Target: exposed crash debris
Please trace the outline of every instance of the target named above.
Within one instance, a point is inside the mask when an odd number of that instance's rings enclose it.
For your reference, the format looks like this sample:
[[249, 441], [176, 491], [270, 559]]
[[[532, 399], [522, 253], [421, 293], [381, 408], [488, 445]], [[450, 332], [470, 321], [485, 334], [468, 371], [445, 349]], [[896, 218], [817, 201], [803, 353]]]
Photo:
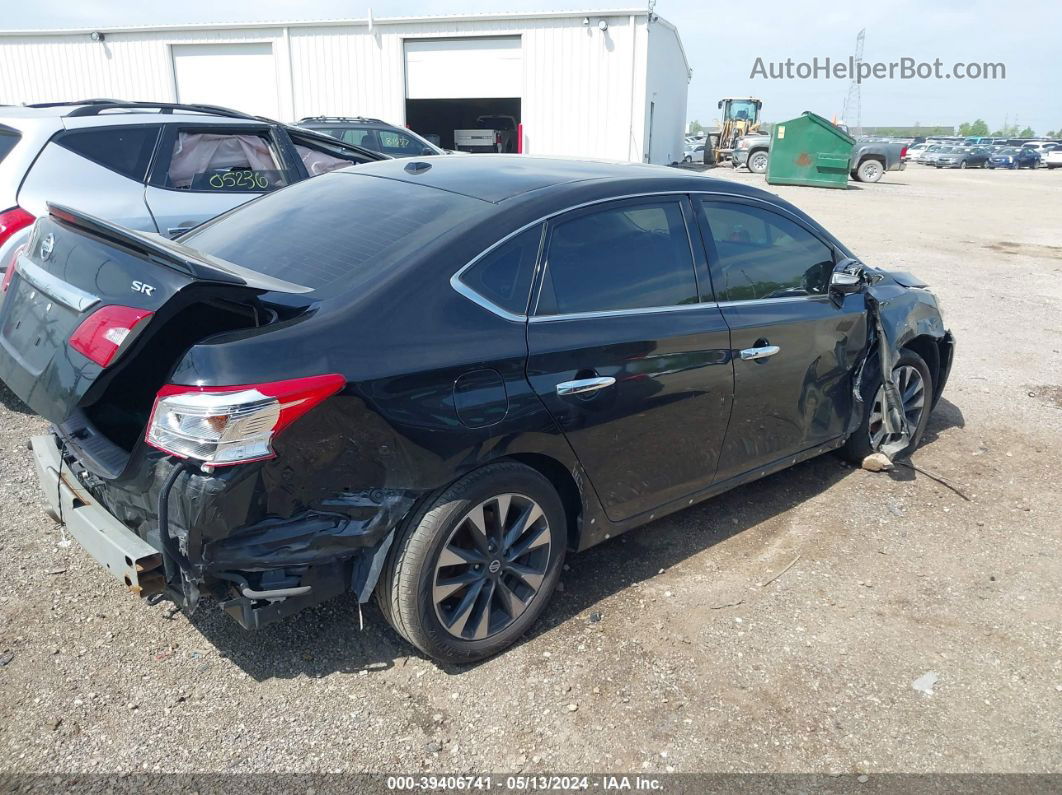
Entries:
[[888, 471], [894, 469], [894, 465], [891, 459], [885, 453], [877, 452], [869, 455], [864, 458], [862, 464], [862, 469], [872, 472]]
[[934, 695], [934, 687], [939, 679], [939, 674], [930, 670], [916, 679], [911, 684], [912, 688], [928, 696]]

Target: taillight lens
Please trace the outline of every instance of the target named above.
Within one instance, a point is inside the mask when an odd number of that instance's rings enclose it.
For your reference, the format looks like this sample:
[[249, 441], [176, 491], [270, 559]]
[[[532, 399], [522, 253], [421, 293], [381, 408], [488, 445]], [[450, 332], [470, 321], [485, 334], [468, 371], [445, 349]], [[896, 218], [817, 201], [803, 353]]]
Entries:
[[16, 206], [0, 213], [0, 246], [4, 245], [15, 233], [29, 226], [35, 221], [35, 217], [21, 208]]
[[903, 146], [900, 153], [900, 157], [901, 159], [907, 156], [908, 151], [908, 147], [907, 146]]
[[0, 294], [6, 293], [12, 280], [15, 272], [19, 256], [27, 249], [27, 245], [23, 244], [16, 248], [13, 252], [7, 264], [0, 287]]
[[148, 320], [153, 313], [148, 310], [117, 305], [102, 307], [84, 320], [69, 339], [70, 346], [97, 364], [104, 368], [110, 365], [129, 336], [139, 324]]
[[259, 384], [213, 387], [166, 385], [157, 393], [145, 440], [152, 446], [178, 457], [198, 460], [218, 467], [273, 458], [272, 441], [278, 433], [304, 414], [343, 388], [347, 382], [340, 374], [323, 375]]

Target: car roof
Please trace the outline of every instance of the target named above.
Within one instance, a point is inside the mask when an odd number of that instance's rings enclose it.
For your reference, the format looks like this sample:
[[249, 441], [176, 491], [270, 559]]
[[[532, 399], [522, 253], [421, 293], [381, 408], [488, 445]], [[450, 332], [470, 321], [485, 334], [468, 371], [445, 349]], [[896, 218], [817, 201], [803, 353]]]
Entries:
[[175, 103], [161, 103], [157, 105], [150, 103], [128, 103], [118, 100], [91, 100], [91, 101], [18, 106], [0, 106], [0, 121], [6, 121], [12, 126], [18, 128], [28, 124], [51, 126], [56, 129], [145, 123], [158, 124], [178, 123], [219, 124], [238, 126], [277, 123], [220, 107], [214, 112], [206, 105], [200, 109]]
[[728, 180], [715, 179], [698, 173], [669, 167], [614, 161], [538, 157], [525, 155], [478, 154], [463, 157], [441, 156], [384, 161], [362, 165], [344, 172], [397, 180], [436, 188], [493, 203], [497, 203], [533, 192], [550, 191], [561, 194], [566, 188], [589, 183], [625, 183], [625, 189], [636, 187], [648, 191], [721, 191], [754, 197], [778, 199], [765, 191]]

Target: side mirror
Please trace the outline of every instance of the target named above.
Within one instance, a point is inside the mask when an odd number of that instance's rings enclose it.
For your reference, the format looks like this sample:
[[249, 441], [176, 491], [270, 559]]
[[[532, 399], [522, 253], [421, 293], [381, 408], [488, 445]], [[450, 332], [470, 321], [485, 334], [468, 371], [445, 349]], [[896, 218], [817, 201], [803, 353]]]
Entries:
[[829, 289], [830, 295], [839, 303], [845, 295], [860, 292], [865, 283], [863, 265], [857, 259], [845, 258], [836, 264], [830, 278]]

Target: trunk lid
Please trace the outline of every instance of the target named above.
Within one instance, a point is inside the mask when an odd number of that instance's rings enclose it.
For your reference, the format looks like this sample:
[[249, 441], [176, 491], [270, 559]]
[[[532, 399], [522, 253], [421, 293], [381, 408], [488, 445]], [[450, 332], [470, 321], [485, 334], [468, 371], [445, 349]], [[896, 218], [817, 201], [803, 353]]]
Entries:
[[[71, 209], [49, 204], [49, 215], [38, 220], [28, 245], [16, 261], [16, 269], [0, 302], [0, 378], [29, 407], [53, 423], [60, 424], [72, 416], [96, 382], [123, 363], [141, 338], [172, 315], [181, 301], [174, 300], [194, 287], [200, 293], [214, 285], [220, 294], [246, 293], [249, 298], [271, 291], [294, 293], [309, 292], [308, 288], [254, 272], [228, 262], [212, 258], [155, 235], [133, 231]], [[70, 339], [86, 320], [104, 308], [117, 306], [148, 313], [121, 342], [116, 356], [105, 368], [70, 345]]]

